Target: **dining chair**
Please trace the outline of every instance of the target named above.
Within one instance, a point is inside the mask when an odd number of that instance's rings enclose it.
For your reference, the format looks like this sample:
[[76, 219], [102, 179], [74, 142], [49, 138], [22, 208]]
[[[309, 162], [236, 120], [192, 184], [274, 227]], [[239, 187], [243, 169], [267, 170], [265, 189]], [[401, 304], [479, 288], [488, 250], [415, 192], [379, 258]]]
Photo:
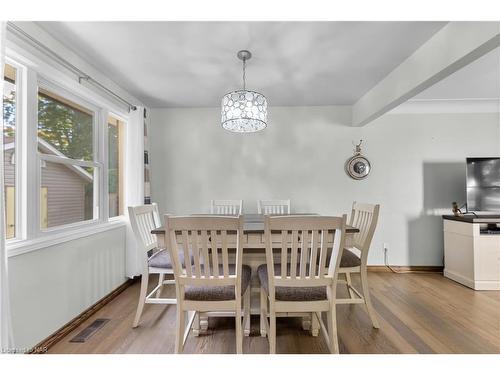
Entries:
[[[349, 298], [345, 299], [338, 299], [337, 304], [364, 304], [371, 320], [374, 328], [379, 328], [376, 314], [371, 302], [367, 274], [367, 263], [368, 255], [372, 239], [377, 225], [380, 207], [380, 205], [353, 202], [349, 225], [358, 228], [359, 232], [354, 235], [352, 239], [352, 247], [344, 249], [340, 264], [339, 275], [343, 274], [346, 280], [338, 280], [346, 284], [349, 294]], [[351, 273], [359, 273], [361, 282], [362, 294], [352, 285]]]
[[[161, 292], [164, 284], [174, 284], [174, 279], [165, 279], [165, 275], [173, 274], [173, 269], [169, 254], [166, 249], [159, 249], [156, 235], [151, 233], [152, 230], [161, 226], [161, 222], [157, 204], [153, 203], [148, 205], [128, 207], [129, 219], [135, 238], [141, 261], [142, 272], [141, 281], [140, 294], [136, 314], [133, 323], [134, 328], [138, 326], [145, 304], [176, 304], [176, 298], [161, 298]], [[158, 284], [149, 294], [147, 293], [150, 274], [158, 274]]]
[[218, 215], [232, 215], [237, 216], [243, 214], [243, 200], [211, 200], [211, 206], [210, 213]]
[[[295, 216], [265, 216], [265, 227], [266, 264], [260, 265], [257, 270], [261, 286], [261, 312], [260, 316], [261, 332], [267, 333], [271, 355], [276, 352], [276, 314], [281, 313], [314, 313], [319, 322], [321, 329], [327, 342], [331, 353], [339, 353], [336, 316], [336, 291], [338, 280], [338, 271], [342, 252], [344, 247], [347, 216], [339, 217], [315, 216]], [[282, 244], [279, 256], [280, 262], [274, 263], [273, 247], [277, 242]], [[333, 248], [328, 262], [328, 244], [333, 238]], [[327, 329], [321, 316], [321, 312], [327, 312]]]
[[[165, 221], [166, 243], [169, 248], [174, 267], [174, 274], [176, 283], [177, 311], [175, 353], [182, 352], [185, 342], [196, 316], [203, 312], [215, 312], [234, 313], [236, 326], [236, 350], [238, 354], [242, 353], [243, 330], [242, 325], [242, 301], [243, 303], [243, 326], [250, 317], [250, 291], [251, 267], [242, 264], [243, 248], [243, 216], [234, 217], [224, 216], [184, 216], [176, 217], [165, 215]], [[236, 244], [235, 264], [229, 263], [229, 255], [228, 248], [229, 244]], [[194, 312], [186, 325], [186, 316], [187, 312]], [[193, 258], [192, 265], [183, 260]]]
[[258, 214], [271, 215], [279, 215], [290, 214], [290, 199], [285, 200], [258, 200]]

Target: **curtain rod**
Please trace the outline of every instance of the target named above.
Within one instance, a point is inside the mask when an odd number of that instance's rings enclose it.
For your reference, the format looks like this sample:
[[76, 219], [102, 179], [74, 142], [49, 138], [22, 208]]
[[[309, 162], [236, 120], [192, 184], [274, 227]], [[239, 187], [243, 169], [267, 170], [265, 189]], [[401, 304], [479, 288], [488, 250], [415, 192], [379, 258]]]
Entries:
[[116, 99], [121, 102], [127, 105], [130, 111], [128, 112], [137, 110], [137, 106], [129, 102], [102, 84], [56, 53], [13, 23], [9, 21], [7, 24], [8, 31], [16, 35], [22, 39], [28, 42], [39, 51], [43, 53], [54, 60], [77, 76], [81, 85], [83, 80], [92, 84]]

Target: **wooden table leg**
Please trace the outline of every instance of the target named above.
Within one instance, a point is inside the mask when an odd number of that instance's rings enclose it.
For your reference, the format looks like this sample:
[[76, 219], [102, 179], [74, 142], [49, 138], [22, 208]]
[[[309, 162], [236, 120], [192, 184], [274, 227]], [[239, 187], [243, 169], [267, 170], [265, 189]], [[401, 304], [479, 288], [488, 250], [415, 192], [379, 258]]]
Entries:
[[316, 337], [319, 335], [320, 325], [317, 315], [314, 313], [312, 313], [311, 330], [311, 332], [312, 336]]
[[312, 326], [311, 319], [311, 314], [307, 314], [306, 316], [302, 317], [302, 329], [305, 330], [311, 330], [311, 324]]
[[201, 314], [197, 313], [195, 319], [193, 323], [192, 331], [194, 336], [196, 337], [199, 336], [200, 332], [200, 315]]
[[200, 328], [199, 332], [202, 333], [206, 333], [208, 330], [208, 316], [205, 314], [200, 314], [199, 323]]

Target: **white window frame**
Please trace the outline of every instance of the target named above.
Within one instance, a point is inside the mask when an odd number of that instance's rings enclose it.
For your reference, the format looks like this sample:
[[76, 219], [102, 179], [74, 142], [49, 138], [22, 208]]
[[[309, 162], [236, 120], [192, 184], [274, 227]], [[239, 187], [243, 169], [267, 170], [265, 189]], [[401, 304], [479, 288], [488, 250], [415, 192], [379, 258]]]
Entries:
[[[37, 79], [37, 101], [36, 138], [37, 146], [35, 151], [37, 155], [37, 163], [38, 169], [37, 178], [35, 182], [39, 192], [41, 187], [41, 161], [84, 167], [92, 167], [97, 168], [98, 174], [94, 174], [93, 189], [94, 193], [93, 206], [93, 219], [76, 222], [42, 229], [40, 221], [40, 193], [36, 194], [35, 198], [38, 209], [37, 216], [32, 217], [32, 220], [38, 221], [36, 233], [37, 237], [45, 233], [58, 233], [69, 228], [77, 228], [88, 225], [103, 222], [101, 211], [102, 204], [100, 194], [103, 187], [103, 178], [101, 157], [102, 153], [99, 143], [103, 141], [100, 116], [102, 109], [86, 101], [79, 96], [54, 83], [39, 75]], [[93, 161], [88, 161], [73, 159], [66, 157], [45, 154], [38, 152], [38, 95], [40, 88], [68, 100], [87, 109], [93, 113], [93, 140], [92, 144], [93, 152]]]
[[[78, 83], [71, 75], [64, 73], [27, 52], [17, 50], [7, 49], [6, 62], [16, 67], [16, 83], [18, 90], [16, 108], [16, 237], [6, 241], [9, 256], [14, 256], [103, 231], [125, 226], [125, 215], [109, 218], [107, 149], [108, 137], [107, 124], [108, 114], [124, 122], [125, 147], [123, 156], [126, 161], [128, 138], [128, 126], [131, 116], [120, 106]], [[38, 153], [38, 87], [61, 96], [92, 111], [94, 115], [94, 137], [93, 146], [94, 160], [90, 162]], [[40, 200], [41, 172], [40, 163], [49, 161], [58, 163], [98, 167], [97, 180], [94, 184], [94, 219], [42, 229], [40, 221]], [[124, 164], [124, 181], [128, 167]], [[126, 184], [124, 183], [124, 194], [126, 198]]]
[[[123, 130], [124, 134], [122, 139], [124, 143], [122, 150], [124, 154], [120, 155], [123, 159], [124, 170], [120, 171], [123, 175], [121, 183], [124, 185], [122, 189], [123, 195], [122, 200], [123, 198], [124, 202], [127, 195], [127, 186], [126, 182], [127, 174], [127, 169], [125, 163], [127, 151], [126, 146], [126, 140], [128, 136], [128, 119], [115, 111], [107, 111], [105, 119], [105, 134], [104, 138], [105, 146], [105, 150], [103, 158], [103, 162], [105, 165], [106, 171], [106, 175], [109, 179], [108, 163], [109, 152], [108, 145], [109, 141], [108, 122], [108, 118], [112, 117], [124, 123]], [[127, 208], [123, 207], [123, 214], [112, 217], [109, 217], [109, 186], [108, 179], [106, 179], [105, 188], [105, 197], [106, 211], [108, 221], [113, 221], [124, 220], [126, 217], [126, 209]]]
[[[26, 195], [24, 187], [25, 176], [23, 175], [24, 167], [22, 156], [24, 147], [22, 143], [24, 131], [23, 126], [25, 116], [24, 103], [25, 86], [26, 78], [26, 67], [20, 64], [6, 55], [5, 63], [10, 65], [16, 69], [16, 101], [15, 124], [15, 130], [14, 153], [16, 161], [14, 164], [15, 178], [14, 190], [15, 194], [15, 236], [5, 241], [9, 242], [17, 242], [23, 240], [26, 236], [26, 229], [25, 220], [22, 219], [26, 211], [26, 200], [22, 198]], [[3, 128], [2, 135], [3, 137]]]

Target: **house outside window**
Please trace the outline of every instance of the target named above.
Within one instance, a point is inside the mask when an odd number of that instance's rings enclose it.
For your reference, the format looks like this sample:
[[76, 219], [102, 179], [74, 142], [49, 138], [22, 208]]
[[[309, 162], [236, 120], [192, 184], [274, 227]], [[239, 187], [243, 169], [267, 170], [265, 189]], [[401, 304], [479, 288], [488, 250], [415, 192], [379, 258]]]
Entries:
[[95, 112], [60, 95], [43, 88], [39, 88], [38, 95], [38, 150], [41, 160], [45, 161], [45, 167], [40, 166], [41, 172], [40, 197], [40, 229], [48, 228], [90, 220], [98, 217], [95, 207], [94, 184], [95, 176], [98, 172], [98, 163], [94, 162], [94, 126]]
[[3, 135], [4, 169], [5, 173], [4, 180], [5, 196], [6, 218], [6, 238], [11, 239], [16, 237], [16, 229], [17, 211], [16, 202], [17, 198], [16, 189], [16, 165], [15, 161], [16, 141], [17, 113], [17, 68], [7, 63], [4, 70], [3, 109]]

